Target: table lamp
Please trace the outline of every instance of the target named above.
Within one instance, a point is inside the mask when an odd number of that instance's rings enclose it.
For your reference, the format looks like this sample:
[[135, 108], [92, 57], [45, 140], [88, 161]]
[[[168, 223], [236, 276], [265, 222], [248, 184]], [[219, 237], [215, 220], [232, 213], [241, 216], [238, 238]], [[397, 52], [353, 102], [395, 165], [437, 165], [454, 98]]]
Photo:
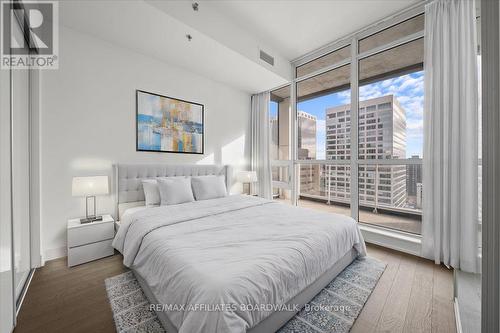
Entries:
[[246, 194], [251, 195], [250, 183], [256, 183], [257, 181], [257, 175], [256, 171], [240, 171], [237, 175], [237, 181], [243, 183], [243, 185], [247, 184], [248, 188], [248, 193]]
[[[86, 217], [81, 219], [79, 223], [88, 223], [102, 220], [102, 216], [96, 216], [96, 195], [104, 195], [109, 194], [108, 180], [108, 176], [90, 176], [88, 177], [73, 177], [72, 184], [72, 196], [81, 197], [85, 197], [86, 201]], [[88, 203], [89, 199], [93, 199], [93, 214], [89, 214]]]

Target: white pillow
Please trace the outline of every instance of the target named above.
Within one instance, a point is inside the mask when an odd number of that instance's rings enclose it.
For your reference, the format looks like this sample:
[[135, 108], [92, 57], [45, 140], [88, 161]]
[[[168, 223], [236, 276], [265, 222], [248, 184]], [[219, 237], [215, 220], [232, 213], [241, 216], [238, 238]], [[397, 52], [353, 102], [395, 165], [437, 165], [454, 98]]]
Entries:
[[145, 204], [146, 206], [150, 206], [159, 205], [160, 203], [160, 194], [157, 181], [156, 179], [144, 179], [146, 180], [142, 180], [142, 182], [145, 198]]
[[161, 201], [160, 193], [159, 191], [157, 179], [161, 179], [182, 178], [187, 178], [184, 176], [173, 176], [171, 177], [161, 177], [154, 179], [143, 179], [142, 182], [144, 192], [145, 196], [145, 205], [148, 206], [155, 206], [160, 205]]
[[227, 196], [226, 186], [225, 181], [225, 176], [223, 175], [218, 176], [213, 175], [209, 176], [205, 176], [193, 177], [191, 181], [194, 197], [198, 200], [202, 200], [213, 199]]
[[193, 193], [191, 187], [191, 179], [185, 177], [179, 178], [174, 177], [168, 178], [158, 179], [158, 184], [161, 201], [161, 205], [171, 205], [183, 203], [190, 202], [194, 201]]

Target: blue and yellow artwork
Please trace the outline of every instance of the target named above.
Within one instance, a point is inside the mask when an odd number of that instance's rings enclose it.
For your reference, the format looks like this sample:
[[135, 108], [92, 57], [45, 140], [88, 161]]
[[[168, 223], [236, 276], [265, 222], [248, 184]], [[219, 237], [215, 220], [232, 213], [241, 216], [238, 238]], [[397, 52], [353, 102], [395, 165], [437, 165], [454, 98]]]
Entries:
[[185, 153], [203, 154], [204, 140], [204, 106], [200, 104], [177, 99], [137, 90], [137, 117], [136, 121], [137, 125], [137, 151], [146, 151]]

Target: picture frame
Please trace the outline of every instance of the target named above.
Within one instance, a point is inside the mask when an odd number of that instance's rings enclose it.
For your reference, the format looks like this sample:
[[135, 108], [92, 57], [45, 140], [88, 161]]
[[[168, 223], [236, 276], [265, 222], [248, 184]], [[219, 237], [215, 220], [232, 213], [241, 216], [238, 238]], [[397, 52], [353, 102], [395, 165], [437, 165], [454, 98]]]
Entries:
[[189, 101], [136, 89], [136, 151], [149, 152], [175, 153], [194, 154], [204, 154], [204, 105], [199, 103]]

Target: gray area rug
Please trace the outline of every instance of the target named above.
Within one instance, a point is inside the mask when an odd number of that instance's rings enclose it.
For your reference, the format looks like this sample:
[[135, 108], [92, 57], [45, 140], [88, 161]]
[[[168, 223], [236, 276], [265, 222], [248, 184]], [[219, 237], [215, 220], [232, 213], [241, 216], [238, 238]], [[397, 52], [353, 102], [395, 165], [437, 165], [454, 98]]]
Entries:
[[[371, 257], [357, 259], [343, 271], [285, 325], [280, 329], [278, 333], [293, 333], [348, 332], [361, 311], [366, 301], [376, 285], [386, 266], [385, 264]], [[105, 280], [106, 289], [111, 306], [117, 332], [165, 332], [159, 320], [154, 312], [149, 310], [149, 303], [136, 279], [131, 271], [130, 271]]]

